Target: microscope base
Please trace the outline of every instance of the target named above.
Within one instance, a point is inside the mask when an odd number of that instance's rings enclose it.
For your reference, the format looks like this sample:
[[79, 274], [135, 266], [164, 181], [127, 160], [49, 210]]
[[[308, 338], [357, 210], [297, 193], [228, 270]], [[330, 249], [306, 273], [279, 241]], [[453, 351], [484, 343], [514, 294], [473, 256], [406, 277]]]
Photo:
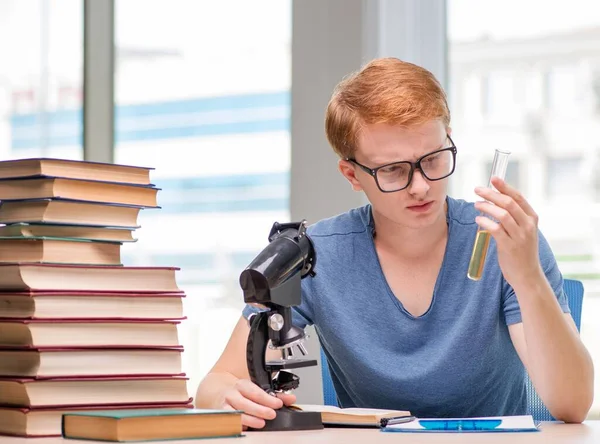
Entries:
[[271, 420], [265, 420], [266, 424], [264, 428], [260, 429], [252, 429], [259, 431], [283, 431], [306, 430], [314, 430], [323, 429], [324, 427], [322, 423], [321, 414], [318, 412], [305, 412], [289, 408], [284, 406], [280, 409], [276, 410], [277, 415], [275, 419]]

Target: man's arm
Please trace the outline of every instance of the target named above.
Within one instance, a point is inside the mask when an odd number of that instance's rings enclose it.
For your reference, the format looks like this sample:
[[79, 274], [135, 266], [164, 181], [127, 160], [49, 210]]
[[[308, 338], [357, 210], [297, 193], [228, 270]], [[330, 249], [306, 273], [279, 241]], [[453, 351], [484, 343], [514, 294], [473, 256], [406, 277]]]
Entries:
[[475, 203], [475, 207], [493, 218], [478, 216], [475, 222], [483, 229], [489, 231], [496, 241], [498, 261], [505, 280], [513, 288], [520, 310], [522, 323], [509, 326], [512, 341], [529, 374], [540, 397], [555, 418], [569, 422], [582, 422], [586, 417], [593, 399], [593, 364], [589, 354], [579, 337], [573, 322], [564, 315], [540, 261], [540, 245], [538, 235], [538, 216], [524, 197], [500, 178], [494, 177], [492, 183], [496, 190], [478, 187], [475, 192], [487, 201]]
[[555, 418], [567, 422], [581, 422], [585, 419], [593, 401], [594, 370], [591, 357], [579, 337], [576, 326], [570, 314], [563, 313], [552, 289], [543, 275], [531, 283], [530, 288], [515, 290], [521, 310], [522, 323], [510, 325], [509, 330], [512, 341], [529, 374], [535, 388], [544, 403]]
[[[198, 408], [229, 409], [241, 410], [245, 412], [242, 418], [243, 425], [254, 428], [263, 428], [265, 423], [263, 419], [273, 419], [276, 415], [275, 410], [283, 406], [292, 404], [296, 399], [294, 395], [279, 394], [275, 397], [267, 393], [249, 380], [246, 359], [246, 346], [249, 333], [249, 327], [246, 319], [242, 316], [235, 327], [226, 347], [218, 361], [199, 385], [196, 396], [195, 403]], [[280, 358], [280, 352], [268, 349], [266, 356], [267, 360]]]

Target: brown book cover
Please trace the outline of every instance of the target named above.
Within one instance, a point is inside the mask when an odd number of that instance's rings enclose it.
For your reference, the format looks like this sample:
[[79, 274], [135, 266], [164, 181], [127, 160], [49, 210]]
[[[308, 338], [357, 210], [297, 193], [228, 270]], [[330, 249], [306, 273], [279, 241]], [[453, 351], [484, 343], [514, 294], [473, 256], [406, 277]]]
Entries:
[[34, 238], [24, 239], [6, 239], [0, 238], [0, 262], [11, 263], [19, 262], [44, 263], [56, 263], [71, 264], [75, 262], [79, 264], [102, 265], [121, 265], [121, 245], [117, 243], [97, 242], [77, 240]]
[[127, 375], [132, 376], [183, 376], [181, 355], [184, 347], [157, 347], [153, 346], [144, 348], [112, 348], [108, 347], [88, 348], [70, 348], [40, 347], [33, 349], [0, 349], [0, 377], [24, 377], [38, 379], [49, 379], [61, 377], [97, 377]]
[[0, 203], [0, 223], [6, 224], [23, 223], [47, 223], [67, 225], [75, 225], [89, 227], [115, 227], [131, 229], [139, 228], [138, 219], [142, 207], [117, 204], [96, 203], [63, 199], [31, 199], [27, 200], [6, 201]]
[[63, 177], [76, 179], [104, 181], [143, 185], [150, 185], [150, 172], [155, 168], [96, 162], [50, 158], [30, 158], [26, 159], [0, 161], [0, 179], [8, 179], [34, 177], [49, 176]]
[[58, 291], [39, 291], [11, 292], [0, 292], [0, 318], [23, 319], [96, 319], [111, 320], [136, 319], [159, 320], [178, 320], [184, 318], [183, 305], [184, 292], [160, 293], [144, 292], [146, 293]]
[[157, 194], [159, 189], [149, 185], [136, 185], [54, 177], [39, 177], [37, 178], [0, 180], [0, 200], [4, 201], [33, 199], [56, 198], [70, 199], [83, 201], [109, 203], [116, 203], [128, 205], [134, 205], [153, 208], [157, 206]]
[[124, 267], [100, 266], [40, 264], [0, 264], [0, 291], [20, 290], [66, 290], [71, 291], [134, 292], [175, 292], [180, 290], [177, 285], [175, 273], [180, 268], [174, 267]]
[[141, 409], [145, 410], [182, 409], [191, 409], [194, 405], [187, 403], [181, 404], [147, 405], [139, 405], [135, 406], [129, 405], [108, 405], [101, 406], [91, 405], [75, 407], [57, 408], [36, 408], [0, 407], [0, 435], [6, 436], [27, 437], [61, 437], [61, 424], [63, 413], [82, 411], [109, 410], [122, 410]]
[[91, 405], [147, 405], [178, 404], [191, 402], [187, 389], [187, 377], [134, 377], [116, 376], [99, 378], [76, 377], [45, 379], [21, 378], [0, 378], [0, 406], [15, 407], [67, 407]]
[[122, 243], [127, 242], [135, 242], [138, 240], [133, 237], [133, 229], [110, 227], [93, 227], [77, 225], [68, 225], [37, 223], [30, 224], [26, 223], [15, 223], [10, 225], [0, 226], [0, 238], [12, 239], [33, 238], [51, 238], [66, 239], [64, 238], [97, 241]]
[[62, 417], [62, 433], [65, 438], [119, 442], [189, 439], [226, 437], [242, 437], [242, 411], [221, 409], [205, 409], [165, 410], [122, 410], [87, 412], [69, 412]]
[[16, 320], [0, 319], [0, 347], [8, 348], [67, 347], [127, 347], [131, 348], [142, 347], [175, 347], [180, 345], [177, 330], [178, 321], [126, 320], [120, 320], [108, 321], [92, 319], [84, 320], [59, 320], [55, 319], [41, 320]]

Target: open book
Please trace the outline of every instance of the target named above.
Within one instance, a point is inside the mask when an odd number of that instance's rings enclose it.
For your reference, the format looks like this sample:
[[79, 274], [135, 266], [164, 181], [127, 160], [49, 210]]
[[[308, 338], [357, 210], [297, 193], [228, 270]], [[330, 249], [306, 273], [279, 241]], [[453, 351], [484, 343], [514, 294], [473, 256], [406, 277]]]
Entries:
[[382, 419], [386, 419], [407, 416], [411, 415], [408, 411], [380, 409], [360, 408], [341, 408], [333, 406], [323, 405], [319, 405], [299, 404], [292, 407], [303, 411], [320, 412], [322, 417], [323, 424], [328, 425], [339, 425], [369, 427], [382, 427]]

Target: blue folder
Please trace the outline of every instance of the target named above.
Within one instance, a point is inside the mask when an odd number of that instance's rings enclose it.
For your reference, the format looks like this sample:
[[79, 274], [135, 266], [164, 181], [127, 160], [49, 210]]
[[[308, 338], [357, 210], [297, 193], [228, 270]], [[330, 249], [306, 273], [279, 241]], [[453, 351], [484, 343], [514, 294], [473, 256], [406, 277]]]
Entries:
[[389, 425], [380, 429], [384, 432], [421, 433], [427, 432], [440, 433], [491, 433], [514, 432], [538, 432], [539, 428], [531, 416], [521, 416], [517, 417], [503, 417], [451, 419], [419, 419], [417, 418], [413, 421], [395, 425]]

